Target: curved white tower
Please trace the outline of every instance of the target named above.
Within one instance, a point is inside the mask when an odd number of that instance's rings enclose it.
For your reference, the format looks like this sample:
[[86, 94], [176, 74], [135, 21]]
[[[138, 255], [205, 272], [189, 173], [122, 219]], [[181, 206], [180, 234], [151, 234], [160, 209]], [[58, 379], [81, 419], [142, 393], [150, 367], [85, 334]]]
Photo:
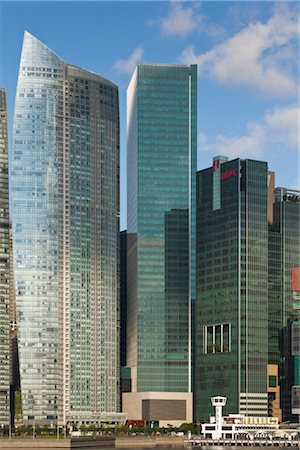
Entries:
[[118, 286], [119, 192], [119, 115], [117, 86], [95, 74], [67, 64], [41, 42], [29, 33], [25, 31], [17, 88], [14, 116], [11, 168], [11, 210], [13, 225], [14, 270], [16, 281], [16, 297], [19, 337], [20, 369], [24, 422], [44, 423], [93, 420], [105, 411], [114, 412], [119, 409], [119, 290]]

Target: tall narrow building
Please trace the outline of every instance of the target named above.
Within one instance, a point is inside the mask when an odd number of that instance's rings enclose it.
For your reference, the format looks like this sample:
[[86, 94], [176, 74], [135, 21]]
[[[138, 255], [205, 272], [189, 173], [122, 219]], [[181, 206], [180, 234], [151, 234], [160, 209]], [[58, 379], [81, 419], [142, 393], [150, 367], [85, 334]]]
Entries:
[[300, 245], [300, 191], [280, 187], [274, 190], [274, 196], [272, 204], [273, 216], [269, 224], [269, 259], [268, 263], [269, 271], [269, 302], [268, 306], [269, 314], [269, 363], [278, 365], [281, 405], [283, 420], [297, 420], [296, 415], [292, 413], [292, 390], [297, 391], [295, 387], [300, 385], [300, 369], [296, 370], [293, 364], [297, 364], [297, 350], [299, 338], [296, 331], [298, 326], [299, 305], [297, 305], [298, 289], [296, 281], [300, 265], [299, 249]]
[[14, 270], [15, 277], [21, 386], [24, 421], [38, 423], [97, 422], [105, 420], [104, 412], [117, 412], [119, 407], [119, 137], [119, 111], [117, 86], [98, 75], [66, 63], [45, 45], [29, 33], [25, 31], [18, 80], [14, 115], [11, 166], [11, 208], [13, 228]]
[[195, 295], [195, 183], [197, 148], [197, 66], [142, 64], [135, 69], [127, 91], [128, 208], [127, 255], [127, 365], [131, 371], [132, 392], [123, 394], [123, 407], [130, 419], [140, 419], [151, 422], [179, 424], [192, 421], [191, 310]]
[[300, 410], [300, 267], [292, 269], [292, 281], [291, 285], [293, 294], [294, 307], [292, 324], [291, 325], [291, 355], [293, 359], [294, 372], [293, 377], [291, 391], [291, 416], [295, 416], [299, 424]]
[[8, 425], [10, 414], [10, 368], [11, 364], [10, 345], [10, 289], [9, 291], [10, 261], [9, 210], [8, 170], [8, 146], [7, 123], [7, 113], [6, 92], [4, 88], [0, 88], [0, 424]]
[[227, 397], [225, 413], [238, 413], [250, 416], [268, 416], [267, 377], [268, 351], [268, 276], [267, 163], [258, 161], [237, 159], [229, 161], [224, 157], [215, 157], [212, 167], [197, 172], [197, 295], [195, 319], [195, 417], [197, 421], [207, 420], [211, 412], [210, 397], [218, 395]]
[[127, 230], [120, 231], [120, 314], [121, 318], [120, 323], [120, 363], [121, 367], [126, 367], [126, 327], [127, 295]]

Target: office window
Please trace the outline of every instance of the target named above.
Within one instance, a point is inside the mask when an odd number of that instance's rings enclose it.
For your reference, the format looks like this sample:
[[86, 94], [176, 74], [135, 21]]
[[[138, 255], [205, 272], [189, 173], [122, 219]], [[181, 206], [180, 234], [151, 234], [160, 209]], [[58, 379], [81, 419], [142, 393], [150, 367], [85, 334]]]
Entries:
[[226, 323], [224, 324], [220, 324], [204, 326], [203, 331], [204, 329], [204, 339], [203, 352], [204, 354], [213, 353], [225, 353], [231, 351], [231, 342], [230, 344], [231, 336], [230, 323]]
[[274, 387], [274, 389], [277, 385], [277, 377], [274, 375], [270, 375], [269, 378], [269, 387]]

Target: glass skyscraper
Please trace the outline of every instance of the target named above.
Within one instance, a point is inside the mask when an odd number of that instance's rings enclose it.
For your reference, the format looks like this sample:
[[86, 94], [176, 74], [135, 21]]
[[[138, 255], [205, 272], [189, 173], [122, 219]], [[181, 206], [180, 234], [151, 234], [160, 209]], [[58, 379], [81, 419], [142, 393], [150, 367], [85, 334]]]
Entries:
[[21, 384], [24, 421], [39, 423], [100, 420], [102, 412], [117, 412], [119, 407], [119, 198], [119, 111], [117, 86], [94, 73], [65, 63], [50, 49], [29, 33], [25, 31], [15, 103], [11, 165], [11, 209], [13, 228], [13, 241]]
[[[297, 308], [295, 298], [296, 293], [292, 287], [292, 274], [299, 270], [300, 264], [299, 250], [300, 246], [300, 230], [299, 226], [300, 210], [300, 195], [299, 191], [279, 187], [275, 189], [273, 203], [273, 219], [269, 225], [269, 259], [268, 263], [269, 271], [269, 301], [268, 305], [269, 323], [269, 362], [279, 366], [279, 371], [281, 394], [281, 404], [283, 420], [293, 420], [291, 408], [291, 391], [294, 381], [294, 361], [292, 357], [293, 350], [291, 341], [292, 329], [296, 327]], [[296, 378], [296, 385], [299, 385], [300, 372]]]
[[126, 300], [127, 292], [127, 231], [121, 231], [120, 234], [120, 314], [121, 318], [120, 323], [120, 361], [121, 367], [126, 367], [126, 320], [127, 298]]
[[8, 425], [10, 412], [10, 368], [11, 364], [10, 345], [10, 281], [9, 277], [10, 273], [10, 257], [9, 215], [8, 180], [8, 147], [7, 124], [7, 115], [6, 92], [4, 88], [0, 88], [0, 424]]
[[[270, 340], [269, 345], [276, 348], [278, 357], [279, 347], [278, 330], [286, 325], [293, 312], [293, 294], [291, 284], [291, 277], [292, 269], [300, 266], [299, 248], [300, 244], [299, 218], [300, 210], [299, 191], [283, 188], [276, 188], [273, 209], [273, 222], [269, 226], [269, 239], [270, 253], [269, 264], [271, 269], [270, 274], [269, 301], [271, 309], [270, 313], [273, 317], [273, 323], [270, 315], [270, 326], [274, 326], [274, 330], [278, 334], [270, 334]], [[275, 348], [271, 355], [274, 362], [277, 362]]]
[[268, 416], [267, 379], [268, 349], [268, 278], [267, 163], [258, 161], [236, 159], [228, 162], [226, 157], [215, 157], [212, 167], [197, 172], [197, 224], [196, 228], [197, 240], [197, 296], [195, 313], [195, 417], [197, 421], [207, 420], [212, 411], [210, 404], [210, 397], [219, 395], [228, 397], [224, 413], [238, 413], [250, 416]]
[[197, 148], [197, 66], [144, 64], [138, 66], [134, 72], [127, 93], [128, 200], [127, 265], [127, 364], [131, 369], [132, 393], [123, 395], [125, 411], [128, 404], [134, 405], [136, 400], [139, 406], [131, 413], [138, 415], [140, 419], [172, 423], [176, 420], [187, 421], [186, 411], [191, 409], [192, 370], [191, 365], [191, 311], [195, 293], [195, 183]]

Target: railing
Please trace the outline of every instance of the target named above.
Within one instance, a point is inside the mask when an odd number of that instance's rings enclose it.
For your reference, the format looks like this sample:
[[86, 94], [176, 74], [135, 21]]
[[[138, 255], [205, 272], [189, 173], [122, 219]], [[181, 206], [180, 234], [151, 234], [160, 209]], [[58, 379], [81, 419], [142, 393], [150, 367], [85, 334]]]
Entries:
[[261, 438], [251, 439], [229, 439], [231, 438], [223, 439], [217, 439], [198, 437], [193, 437], [184, 441], [184, 445], [187, 446], [235, 446], [251, 446], [266, 447], [270, 446], [275, 447], [295, 447], [300, 448], [300, 439], [265, 439]]

